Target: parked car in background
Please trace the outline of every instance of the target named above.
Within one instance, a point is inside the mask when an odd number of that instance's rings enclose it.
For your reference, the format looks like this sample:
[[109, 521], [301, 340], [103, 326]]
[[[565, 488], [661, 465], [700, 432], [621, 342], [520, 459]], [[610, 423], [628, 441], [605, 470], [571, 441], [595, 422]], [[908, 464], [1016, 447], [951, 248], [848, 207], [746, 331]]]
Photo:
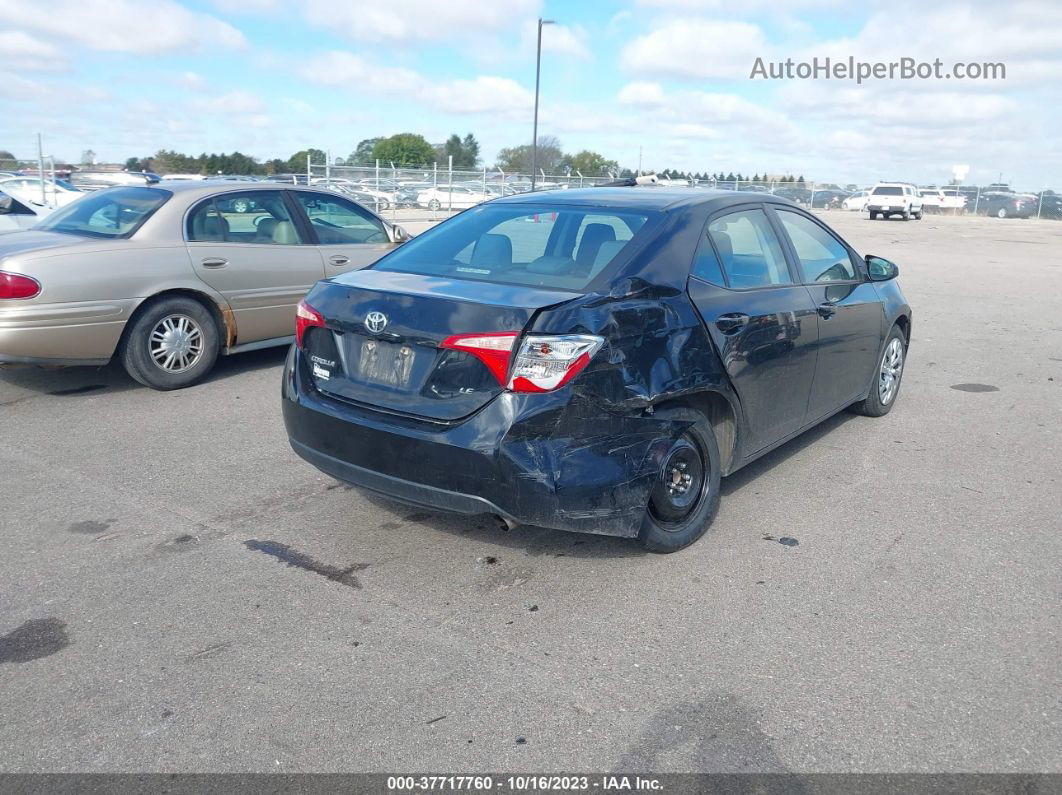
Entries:
[[862, 190], [847, 196], [842, 202], [842, 209], [849, 211], [857, 211], [861, 212], [865, 211], [868, 203], [870, 194], [869, 190]]
[[1042, 218], [1057, 219], [1062, 218], [1062, 196], [1050, 191], [1046, 191], [1037, 195], [1037, 214]]
[[6, 233], [30, 228], [52, 212], [52, 208], [29, 199], [23, 199], [11, 194], [7, 193], [0, 189], [0, 233]]
[[492, 195], [483, 193], [464, 186], [455, 185], [451, 187], [441, 186], [427, 189], [418, 194], [417, 205], [433, 210], [444, 208], [464, 209], [494, 198]]
[[[29, 201], [40, 203], [42, 196], [42, 182], [40, 178], [35, 176], [18, 176], [9, 178], [0, 178], [0, 190]], [[52, 180], [46, 178], [43, 182], [43, 196], [45, 204], [52, 207], [61, 207], [83, 196], [84, 192], [65, 180], [59, 179]]]
[[758, 193], [645, 188], [596, 188], [500, 198], [442, 222], [367, 269], [319, 282], [299, 306], [296, 340], [285, 365], [281, 400], [289, 441], [297, 454], [332, 477], [402, 500], [448, 511], [497, 514], [507, 522], [636, 538], [652, 551], [671, 552], [693, 543], [710, 527], [720, 499], [720, 479], [846, 407], [877, 418], [895, 406], [910, 337], [911, 311], [896, 281], [897, 266], [876, 256], [863, 257], [816, 217], [786, 201]]
[[913, 184], [897, 182], [880, 182], [871, 189], [867, 207], [870, 220], [876, 219], [879, 215], [886, 220], [893, 215], [898, 215], [906, 221], [912, 219], [921, 220], [923, 216], [923, 203], [918, 190]]
[[968, 208], [969, 200], [968, 195], [962, 189], [951, 187], [946, 187], [939, 190], [942, 195], [940, 209], [943, 212], [960, 213], [964, 211]]
[[932, 213], [939, 213], [944, 201], [944, 195], [941, 190], [934, 188], [919, 188], [918, 191], [924, 207], [925, 211]]
[[811, 208], [835, 209], [839, 209], [849, 194], [845, 191], [829, 189], [810, 191], [809, 198]]
[[149, 172], [109, 171], [76, 171], [71, 173], [68, 181], [75, 187], [83, 191], [90, 191], [119, 186], [145, 186], [158, 183], [161, 179], [159, 175]]
[[789, 187], [777, 187], [772, 192], [772, 194], [789, 200], [801, 206], [808, 206], [811, 200], [811, 191], [805, 188]]
[[352, 201], [330, 191], [265, 184], [176, 181], [157, 186], [115, 188], [98, 191], [52, 213], [32, 229], [0, 236], [0, 363], [56, 364], [103, 364], [116, 356], [134, 379], [155, 389], [173, 389], [192, 385], [208, 374], [218, 355], [290, 343], [293, 334], [295, 305], [318, 279], [368, 265], [406, 239], [405, 232]]
[[383, 212], [391, 207], [391, 200], [384, 194], [366, 190], [356, 183], [347, 184], [333, 184], [329, 187], [323, 184], [316, 186], [322, 189], [332, 190], [341, 193], [357, 202], [363, 206], [371, 209], [375, 212]]
[[1038, 207], [1038, 198], [1032, 195], [1009, 192], [990, 192], [981, 194], [978, 203], [978, 214], [1003, 218], [1028, 218], [1036, 215]]

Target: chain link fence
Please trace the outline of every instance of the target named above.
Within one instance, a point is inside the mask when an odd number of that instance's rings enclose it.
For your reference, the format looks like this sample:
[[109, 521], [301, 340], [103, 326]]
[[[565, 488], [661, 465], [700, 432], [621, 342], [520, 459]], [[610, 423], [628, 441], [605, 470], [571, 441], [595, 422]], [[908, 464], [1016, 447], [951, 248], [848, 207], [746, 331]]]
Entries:
[[[615, 175], [547, 174], [508, 173], [499, 169], [459, 170], [438, 162], [427, 168], [400, 167], [387, 163], [359, 166], [333, 165], [308, 161], [304, 182], [330, 187], [389, 217], [411, 220], [436, 220], [493, 198], [530, 191], [588, 187], [615, 182]], [[1045, 188], [1030, 192], [1017, 191], [1006, 185], [948, 185], [920, 188], [920, 197], [926, 214], [1062, 219], [1062, 195]], [[866, 212], [871, 184], [775, 179], [730, 180], [656, 177], [654, 183], [661, 186], [759, 192], [781, 196], [810, 209]], [[292, 180], [303, 181], [301, 174]]]

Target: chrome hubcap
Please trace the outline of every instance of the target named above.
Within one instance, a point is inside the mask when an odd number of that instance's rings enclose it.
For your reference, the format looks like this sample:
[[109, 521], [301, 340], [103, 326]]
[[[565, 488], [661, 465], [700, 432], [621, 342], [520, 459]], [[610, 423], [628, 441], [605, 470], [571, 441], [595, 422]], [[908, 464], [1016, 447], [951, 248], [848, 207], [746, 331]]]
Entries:
[[149, 337], [149, 353], [156, 366], [169, 373], [180, 373], [194, 366], [202, 356], [204, 348], [204, 342], [201, 328], [193, 319], [185, 315], [174, 314], [163, 318], [152, 331]]
[[884, 352], [880, 370], [879, 387], [879, 400], [884, 405], [888, 405], [894, 397], [898, 388], [903, 366], [903, 359], [904, 355], [902, 343], [899, 339], [893, 338]]

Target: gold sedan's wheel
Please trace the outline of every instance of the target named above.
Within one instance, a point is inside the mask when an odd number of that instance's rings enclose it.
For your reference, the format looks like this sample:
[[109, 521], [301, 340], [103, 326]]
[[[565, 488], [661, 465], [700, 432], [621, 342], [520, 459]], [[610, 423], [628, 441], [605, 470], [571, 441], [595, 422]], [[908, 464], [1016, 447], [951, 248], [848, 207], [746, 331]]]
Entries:
[[203, 331], [194, 319], [185, 315], [176, 314], [164, 317], [152, 330], [149, 340], [149, 353], [154, 364], [166, 372], [175, 374], [184, 372], [195, 366], [202, 357], [204, 349]]

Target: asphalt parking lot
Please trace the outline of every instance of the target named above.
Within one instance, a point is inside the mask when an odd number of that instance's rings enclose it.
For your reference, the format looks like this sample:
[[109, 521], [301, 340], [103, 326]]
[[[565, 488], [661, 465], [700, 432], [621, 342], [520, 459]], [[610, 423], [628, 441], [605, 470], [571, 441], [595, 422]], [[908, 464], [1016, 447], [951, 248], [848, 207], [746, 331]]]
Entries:
[[647, 555], [628, 542], [531, 528], [504, 531], [490, 518], [451, 517], [398, 505], [345, 488], [301, 461], [288, 448], [278, 406], [283, 349], [226, 357], [206, 384], [163, 394], [135, 385], [119, 368], [0, 371], [0, 550], [0, 770], [5, 771], [1028, 771], [1062, 771], [1059, 563], [1062, 546], [1062, 223], [976, 218], [870, 221], [853, 212], [823, 213], [859, 250], [896, 260], [914, 315], [914, 336], [898, 406], [882, 420], [842, 414], [725, 481], [721, 512], [710, 535], [675, 556]]

